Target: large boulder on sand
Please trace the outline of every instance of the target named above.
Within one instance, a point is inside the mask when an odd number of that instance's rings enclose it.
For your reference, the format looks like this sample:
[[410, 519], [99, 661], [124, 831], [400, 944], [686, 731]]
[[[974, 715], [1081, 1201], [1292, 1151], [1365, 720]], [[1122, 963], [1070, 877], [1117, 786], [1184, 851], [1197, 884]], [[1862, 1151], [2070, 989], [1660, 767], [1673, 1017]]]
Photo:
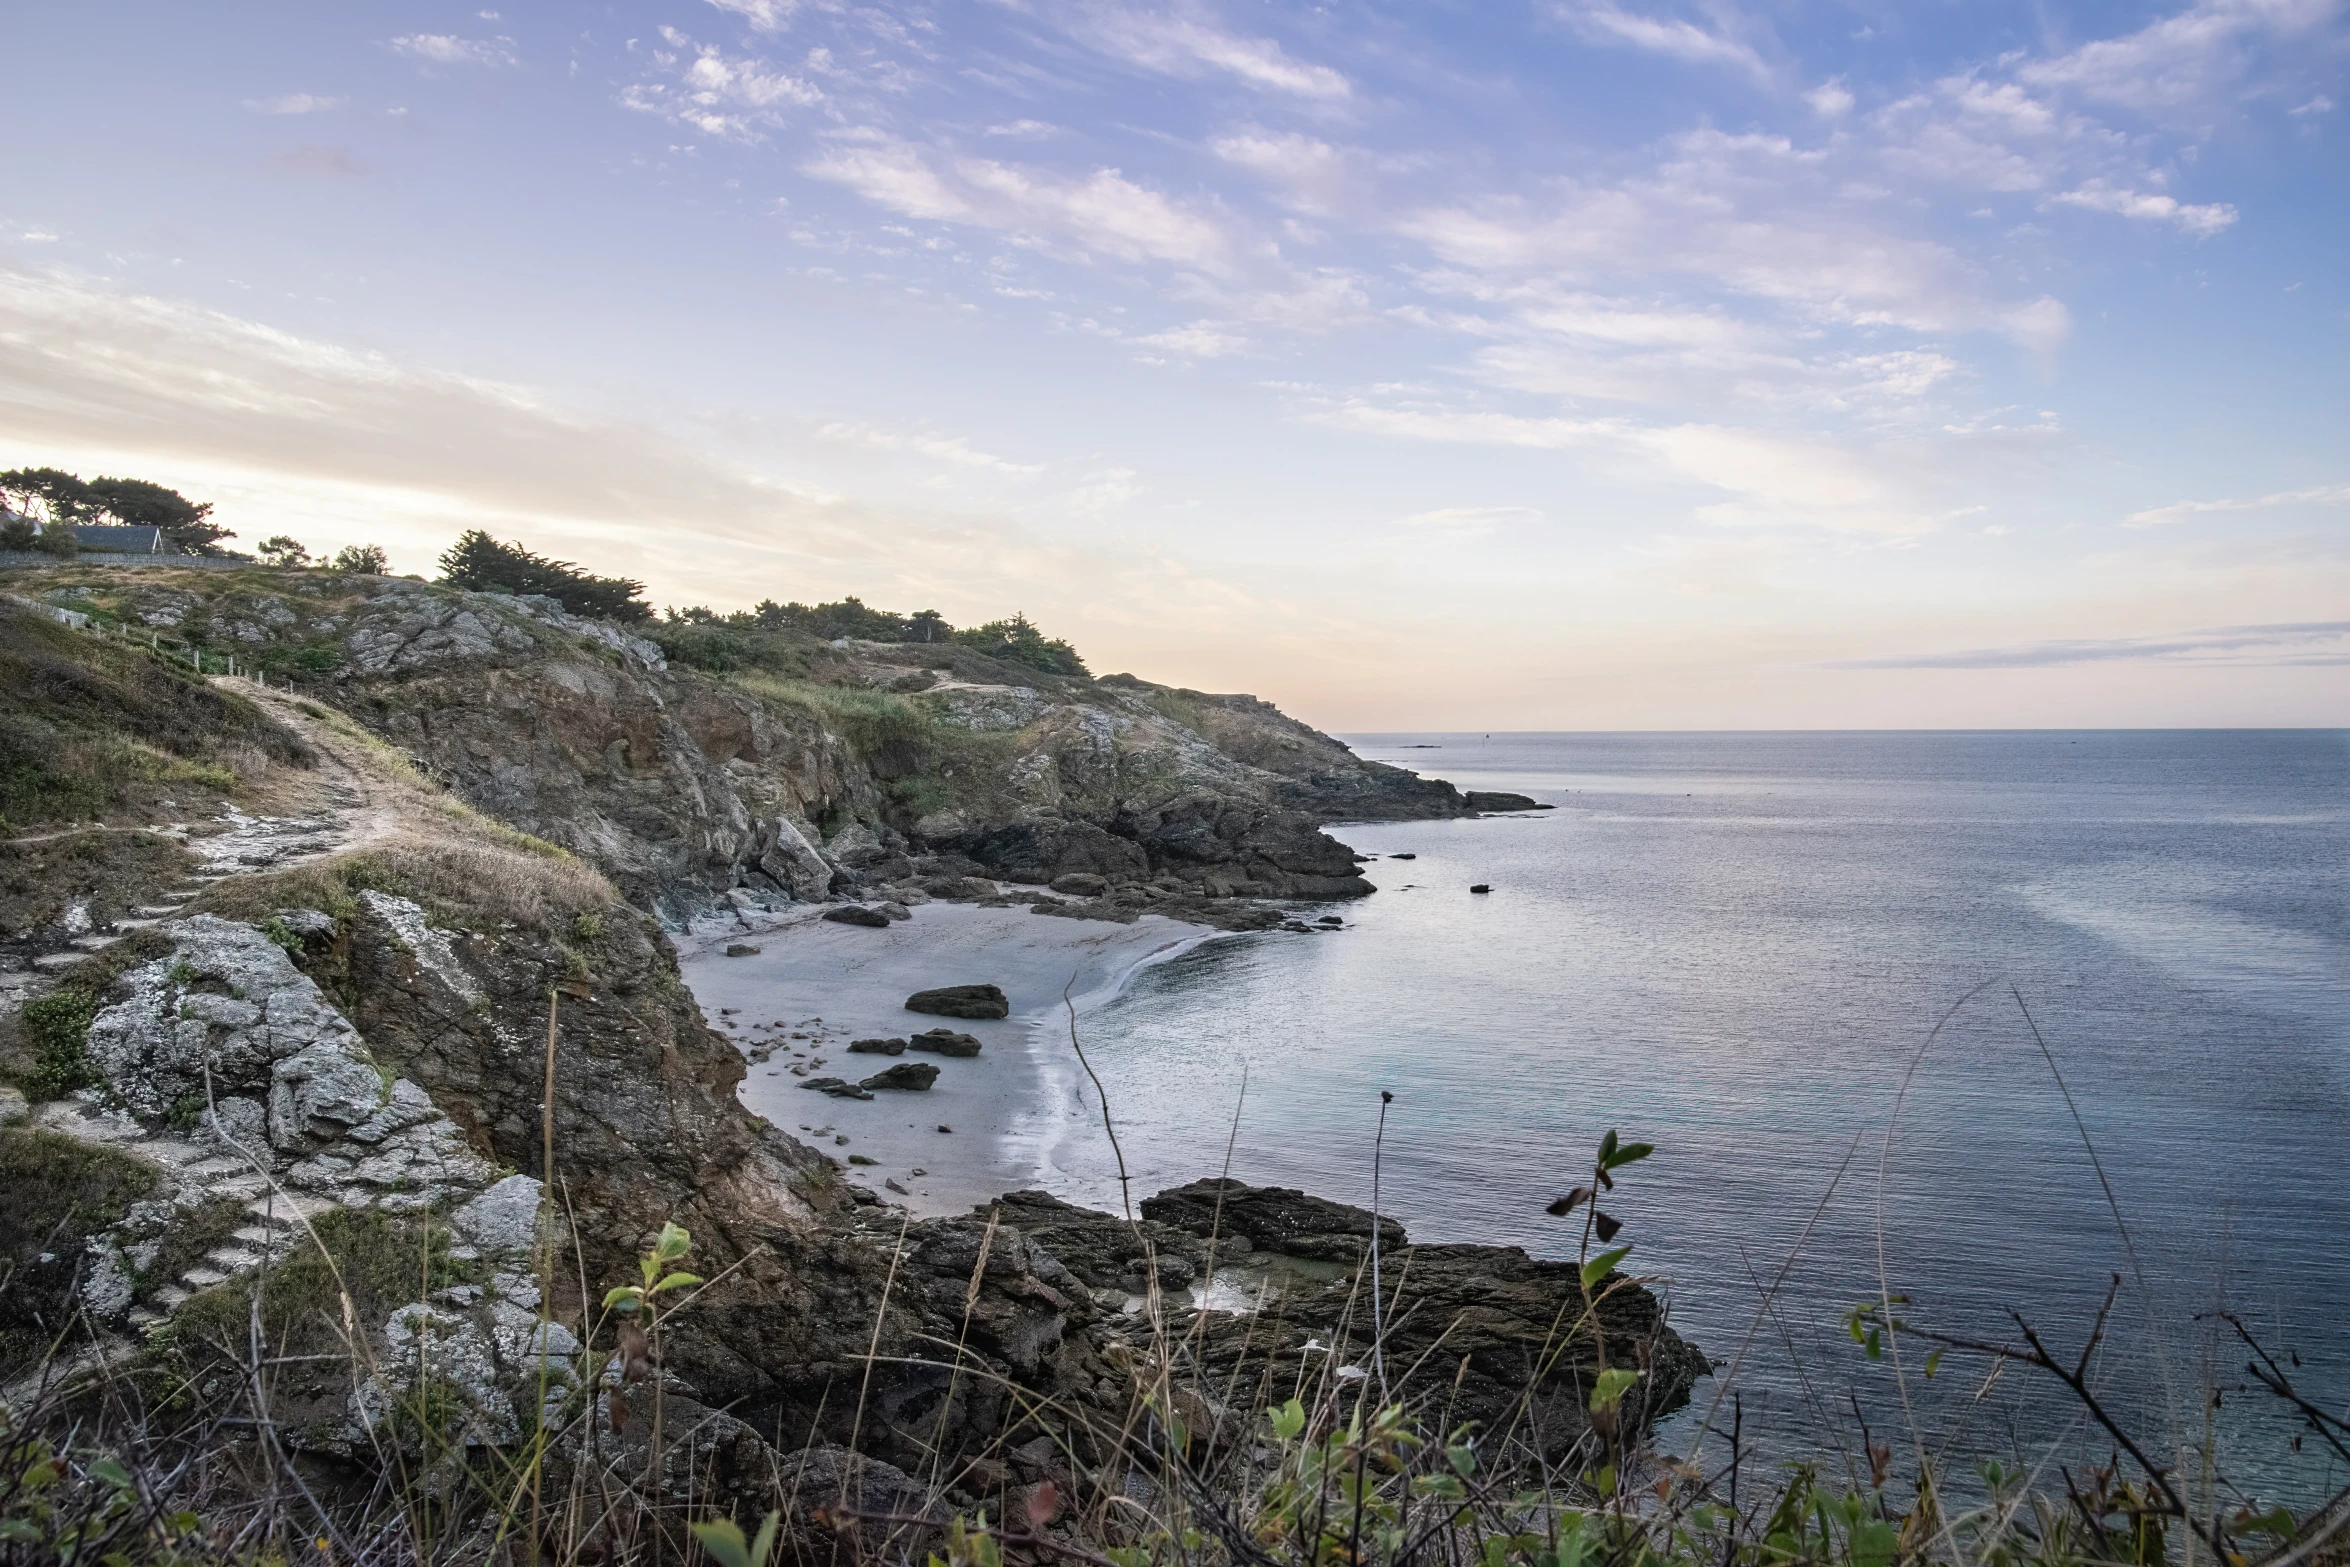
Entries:
[[956, 1018], [993, 1020], [1008, 1018], [1010, 1009], [1008, 999], [998, 986], [991, 984], [967, 984], [923, 990], [910, 995], [904, 1004], [906, 1009], [920, 1013]]
[[943, 1028], [935, 1028], [913, 1035], [906, 1043], [912, 1050], [960, 1058], [974, 1057], [980, 1054], [982, 1042], [972, 1035]]
[[867, 1090], [893, 1090], [926, 1091], [931, 1088], [939, 1075], [940, 1069], [936, 1064], [925, 1062], [911, 1062], [892, 1065], [881, 1072], [862, 1080], [858, 1086]]
[[872, 928], [884, 928], [892, 922], [889, 916], [880, 909], [861, 905], [847, 904], [830, 908], [821, 916], [825, 921]]

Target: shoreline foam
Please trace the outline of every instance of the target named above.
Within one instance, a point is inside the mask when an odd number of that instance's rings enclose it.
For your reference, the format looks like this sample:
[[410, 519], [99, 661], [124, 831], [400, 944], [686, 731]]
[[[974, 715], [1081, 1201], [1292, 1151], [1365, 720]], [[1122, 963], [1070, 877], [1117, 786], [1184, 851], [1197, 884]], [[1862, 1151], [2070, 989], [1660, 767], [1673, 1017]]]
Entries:
[[[691, 933], [679, 939], [679, 971], [710, 1021], [749, 1057], [739, 1097], [756, 1114], [840, 1160], [857, 1154], [876, 1162], [846, 1166], [847, 1177], [922, 1216], [960, 1212], [1009, 1190], [1053, 1185], [1054, 1161], [1076, 1123], [1093, 1114], [1081, 1089], [1082, 1072], [1066, 1042], [1065, 986], [1080, 1018], [1121, 994], [1139, 972], [1227, 932], [1147, 914], [1130, 926], [941, 902], [916, 907], [912, 919], [879, 930], [823, 921], [819, 907]], [[904, 999], [917, 989], [961, 983], [997, 983], [1012, 1004], [1008, 1019], [975, 1021], [935, 1018], [903, 1010]], [[868, 1077], [894, 1060], [935, 1061], [942, 1070], [933, 1090], [880, 1092], [870, 1101], [835, 1098], [801, 1089], [804, 1076]], [[982, 1054], [969, 1059], [848, 1053], [857, 1037], [904, 1037], [941, 1024], [981, 1038]], [[756, 955], [727, 958], [723, 950], [736, 942], [761, 948]], [[780, 1042], [770, 1059], [756, 1058], [769, 1041]]]

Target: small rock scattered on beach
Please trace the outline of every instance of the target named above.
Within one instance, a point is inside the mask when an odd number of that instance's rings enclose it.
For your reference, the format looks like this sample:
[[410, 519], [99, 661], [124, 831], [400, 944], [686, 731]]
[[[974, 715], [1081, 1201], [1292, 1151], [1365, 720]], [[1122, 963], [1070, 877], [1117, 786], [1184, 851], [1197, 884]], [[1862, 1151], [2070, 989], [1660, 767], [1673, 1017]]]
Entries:
[[869, 1038], [852, 1041], [848, 1047], [849, 1053], [881, 1054], [895, 1056], [903, 1053], [908, 1046], [908, 1041], [902, 1038]]
[[918, 991], [906, 999], [905, 1008], [919, 1013], [967, 1019], [1003, 1019], [1009, 1016], [1009, 1002], [1001, 988], [993, 984], [965, 984]]
[[800, 1085], [802, 1089], [821, 1092], [835, 1097], [871, 1099], [872, 1093], [861, 1086], [837, 1077], [818, 1077], [808, 1079]]
[[1473, 894], [1486, 894], [1492, 891], [1490, 884], [1480, 884], [1472, 884], [1468, 890]]
[[870, 928], [884, 928], [891, 923], [889, 916], [881, 910], [860, 905], [849, 904], [830, 908], [820, 917], [826, 921]]
[[944, 1134], [950, 1134], [954, 1131], [950, 1125], [940, 1124], [936, 1128], [937, 1132]]
[[763, 951], [759, 946], [745, 943], [729, 943], [724, 950], [724, 955], [728, 957], [742, 957], [758, 955]]

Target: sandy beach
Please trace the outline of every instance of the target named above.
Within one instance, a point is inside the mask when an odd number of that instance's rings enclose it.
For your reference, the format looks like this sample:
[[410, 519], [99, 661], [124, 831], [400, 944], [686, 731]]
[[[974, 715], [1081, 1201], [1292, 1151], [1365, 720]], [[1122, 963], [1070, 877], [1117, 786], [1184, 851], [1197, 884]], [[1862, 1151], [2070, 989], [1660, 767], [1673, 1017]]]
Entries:
[[[914, 908], [911, 920], [876, 929], [823, 921], [815, 908], [753, 919], [752, 926], [697, 930], [679, 940], [682, 974], [710, 1021], [744, 1050], [749, 1065], [742, 1102], [771, 1122], [843, 1160], [850, 1178], [921, 1215], [959, 1212], [1007, 1190], [1047, 1184], [1057, 1145], [1091, 1113], [1077, 1091], [1082, 1075], [1070, 1046], [1061, 995], [1067, 989], [1080, 1014], [1115, 997], [1137, 971], [1223, 933], [1149, 914], [1130, 925], [1036, 915], [1023, 908], [991, 908], [940, 902]], [[908, 1012], [903, 1002], [914, 990], [986, 982], [1003, 989], [1012, 1013], [1001, 1021], [956, 1020]], [[808, 1077], [864, 1078], [905, 1060], [936, 1063], [941, 1073], [929, 1091], [880, 1091], [870, 1101], [838, 1098], [802, 1088]], [[847, 1051], [855, 1038], [904, 1037], [940, 1025], [981, 1039], [981, 1054], [964, 1060], [911, 1051], [898, 1057]], [[756, 955], [726, 957], [729, 944], [756, 946]]]

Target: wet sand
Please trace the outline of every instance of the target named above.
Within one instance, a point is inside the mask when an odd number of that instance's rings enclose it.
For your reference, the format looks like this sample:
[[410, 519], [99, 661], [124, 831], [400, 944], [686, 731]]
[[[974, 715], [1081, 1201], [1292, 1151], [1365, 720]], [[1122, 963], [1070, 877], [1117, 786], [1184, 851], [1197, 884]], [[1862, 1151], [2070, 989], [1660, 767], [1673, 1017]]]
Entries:
[[[914, 909], [912, 919], [881, 930], [827, 922], [812, 908], [756, 919], [758, 928], [700, 929], [678, 940], [682, 975], [708, 1017], [750, 1057], [741, 1100], [756, 1113], [845, 1162], [854, 1154], [876, 1162], [847, 1165], [847, 1176], [921, 1215], [958, 1212], [1005, 1191], [1048, 1184], [1054, 1151], [1072, 1120], [1088, 1115], [1061, 998], [1067, 990], [1080, 1015], [1114, 997], [1138, 970], [1221, 934], [1210, 928], [1147, 914], [1132, 925], [1035, 915], [1027, 910], [932, 902]], [[980, 982], [999, 985], [1012, 1005], [1007, 1020], [958, 1020], [908, 1012], [902, 1003], [914, 990]], [[836, 1098], [800, 1087], [808, 1077], [834, 1076], [857, 1081], [904, 1060], [936, 1063], [940, 1077], [928, 1091], [879, 1091], [871, 1101]], [[943, 1026], [981, 1039], [981, 1055], [963, 1060], [910, 1051], [897, 1056], [847, 1052], [853, 1038], [900, 1037]], [[758, 946], [756, 956], [726, 957], [730, 942]]]

